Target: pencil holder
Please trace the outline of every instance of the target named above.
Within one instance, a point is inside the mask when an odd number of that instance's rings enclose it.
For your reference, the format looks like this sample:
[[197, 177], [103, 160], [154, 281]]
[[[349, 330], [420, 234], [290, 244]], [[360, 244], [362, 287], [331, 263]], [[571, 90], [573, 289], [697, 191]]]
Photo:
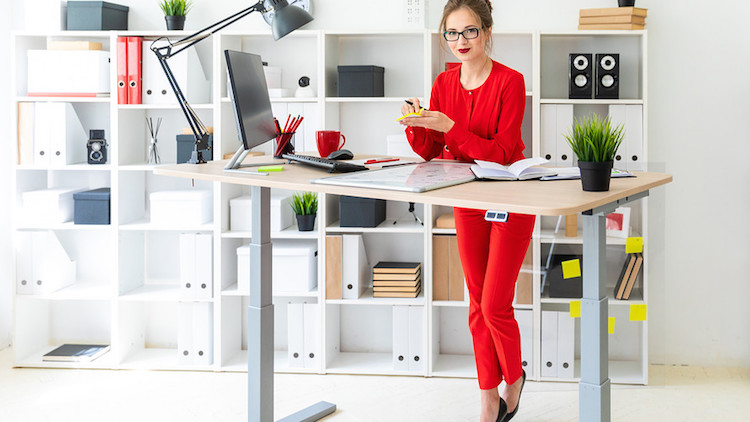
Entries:
[[282, 158], [283, 154], [294, 154], [294, 136], [296, 132], [291, 132], [289, 133], [284, 133], [277, 135], [274, 141], [274, 158]]

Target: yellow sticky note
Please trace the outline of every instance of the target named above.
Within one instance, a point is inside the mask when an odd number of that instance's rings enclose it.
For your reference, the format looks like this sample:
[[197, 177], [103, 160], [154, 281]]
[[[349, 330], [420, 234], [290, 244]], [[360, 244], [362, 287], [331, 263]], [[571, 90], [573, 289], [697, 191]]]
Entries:
[[643, 237], [631, 237], [626, 239], [626, 253], [643, 253]]
[[647, 321], [647, 304], [630, 304], [630, 321]]
[[578, 259], [565, 261], [561, 262], [562, 266], [563, 278], [565, 279], [579, 277], [581, 276], [580, 262]]
[[409, 113], [398, 118], [396, 121], [399, 121], [405, 118], [410, 117], [420, 116], [421, 118], [421, 113], [424, 109], [425, 108], [420, 108], [419, 112]]
[[610, 334], [614, 334], [615, 326], [615, 317], [609, 317], [608, 322], [608, 333]]
[[579, 318], [581, 315], [581, 302], [580, 300], [570, 301], [570, 317], [573, 318]]

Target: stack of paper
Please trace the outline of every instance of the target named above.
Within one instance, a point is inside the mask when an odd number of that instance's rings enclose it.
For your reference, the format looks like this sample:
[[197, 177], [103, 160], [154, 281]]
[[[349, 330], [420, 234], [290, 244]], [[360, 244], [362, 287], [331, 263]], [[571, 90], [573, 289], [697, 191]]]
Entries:
[[373, 269], [373, 297], [402, 297], [413, 298], [418, 296], [421, 290], [421, 263], [417, 262], [398, 262], [380, 261]]
[[645, 29], [645, 21], [647, 14], [647, 9], [631, 7], [619, 7], [615, 8], [581, 9], [579, 13], [579, 30], [636, 30]]

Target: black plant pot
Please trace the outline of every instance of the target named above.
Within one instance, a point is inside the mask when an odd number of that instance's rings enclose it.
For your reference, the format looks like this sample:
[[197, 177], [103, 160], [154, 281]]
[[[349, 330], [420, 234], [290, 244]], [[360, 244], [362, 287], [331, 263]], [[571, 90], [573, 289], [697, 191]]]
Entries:
[[596, 192], [609, 190], [611, 175], [611, 171], [613, 167], [613, 161], [601, 162], [587, 162], [579, 161], [578, 166], [580, 170], [582, 186], [583, 191], [591, 191]]
[[314, 229], [314, 225], [316, 216], [316, 214], [310, 214], [308, 215], [296, 215], [298, 226], [299, 231], [311, 231]]
[[184, 30], [185, 16], [165, 16], [166, 25], [168, 30]]
[[634, 7], [635, 0], [618, 0], [618, 3], [619, 7]]

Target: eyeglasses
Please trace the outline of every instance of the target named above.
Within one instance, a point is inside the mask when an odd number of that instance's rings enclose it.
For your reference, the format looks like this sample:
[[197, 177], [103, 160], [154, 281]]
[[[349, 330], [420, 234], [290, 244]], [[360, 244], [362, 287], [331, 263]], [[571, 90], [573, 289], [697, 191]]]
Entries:
[[461, 35], [467, 40], [474, 39], [478, 37], [480, 32], [480, 28], [468, 28], [461, 32], [455, 31], [445, 31], [443, 34], [445, 40], [450, 42], [457, 41]]

